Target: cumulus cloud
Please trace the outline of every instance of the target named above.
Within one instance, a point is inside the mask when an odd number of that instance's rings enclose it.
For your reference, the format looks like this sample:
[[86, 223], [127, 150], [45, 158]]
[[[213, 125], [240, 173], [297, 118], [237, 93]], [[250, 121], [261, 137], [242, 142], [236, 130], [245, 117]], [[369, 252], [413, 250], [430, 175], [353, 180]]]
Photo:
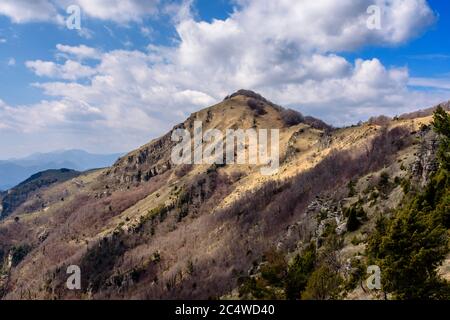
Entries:
[[0, 15], [4, 15], [8, 17], [15, 23], [23, 23], [43, 21], [56, 22], [61, 23], [66, 13], [66, 9], [71, 5], [79, 5], [84, 15], [92, 18], [117, 22], [121, 23], [136, 22], [140, 22], [145, 17], [156, 15], [159, 11], [158, 7], [160, 0], [129, 0], [125, 1], [121, 0], [35, 0], [31, 1], [27, 0], [2, 0], [0, 3]]
[[82, 9], [85, 14], [91, 17], [103, 20], [108, 20], [122, 23], [126, 23], [132, 21], [137, 22], [141, 21], [143, 17], [157, 14], [158, 10], [157, 7], [159, 3], [159, 0], [126, 0], [128, 1], [118, 0], [70, 0], [68, 1], [62, 1], [68, 4], [78, 4]]
[[24, 0], [2, 0], [0, 3], [0, 15], [4, 15], [8, 17], [15, 23], [22, 23], [44, 21], [57, 21], [61, 19], [61, 17], [58, 13], [57, 9], [54, 5], [52, 1], [48, 0], [36, 0], [32, 1]]
[[71, 56], [73, 56], [79, 59], [95, 59], [99, 58], [100, 54], [101, 54], [100, 51], [94, 48], [83, 45], [77, 46], [71, 46], [59, 44], [58, 43], [56, 47], [59, 52], [60, 53], [67, 54]]
[[[346, 51], [370, 44], [395, 45], [408, 40], [434, 21], [434, 15], [425, 0], [345, 0], [337, 1], [329, 0], [315, 1], [301, 0], [297, 1], [285, 0], [275, 1], [263, 0], [259, 1], [239, 0], [238, 2], [243, 6], [243, 10], [236, 12], [226, 23], [237, 23], [250, 38], [271, 39], [280, 43], [290, 44], [295, 48], [300, 50], [327, 51]], [[381, 13], [381, 28], [377, 30], [372, 30], [367, 27], [368, 16], [367, 9], [373, 5], [377, 6]]]
[[[27, 66], [38, 75], [56, 80], [35, 84], [54, 100], [19, 108], [22, 112], [13, 113], [9, 107], [2, 107], [0, 115], [10, 115], [0, 118], [0, 124], [21, 130], [24, 125], [29, 130], [48, 130], [53, 127], [70, 128], [75, 124], [92, 135], [86, 143], [99, 144], [92, 136], [116, 146], [103, 132], [119, 132], [125, 150], [147, 141], [151, 135], [160, 134], [185, 117], [189, 113], [216, 102], [237, 89], [246, 88], [258, 91], [273, 101], [323, 118], [336, 125], [349, 124], [379, 113], [396, 114], [431, 105], [449, 95], [444, 91], [427, 92], [412, 90], [408, 69], [402, 66], [386, 67], [378, 58], [350, 61], [343, 56], [342, 51], [350, 51], [366, 46], [398, 46], [424, 31], [435, 17], [425, 0], [312, 0], [239, 0], [237, 9], [226, 20], [198, 21], [183, 8], [176, 26], [179, 39], [176, 45], [169, 47], [149, 45], [147, 51], [129, 50], [116, 50], [104, 52], [81, 45], [76, 47], [59, 44], [57, 49], [64, 62], [42, 61], [28, 61]], [[366, 9], [375, 2], [382, 9], [381, 30], [369, 30], [366, 25], [368, 15]], [[55, 114], [42, 125], [39, 121], [21, 122], [21, 116], [34, 112], [51, 112]], [[95, 64], [83, 64], [85, 59], [94, 59]], [[106, 19], [107, 13], [98, 13], [96, 17]], [[127, 19], [135, 20], [139, 17], [129, 14]], [[91, 15], [99, 8], [92, 4]]]
[[26, 66], [30, 69], [37, 75], [41, 77], [55, 78], [69, 80], [76, 80], [93, 76], [96, 72], [93, 68], [83, 65], [76, 61], [68, 60], [63, 64], [57, 64], [53, 62], [37, 60], [35, 61], [27, 61]]
[[337, 54], [341, 51], [347, 51], [370, 45], [398, 45], [413, 37], [433, 21], [433, 13], [423, 0], [404, 1], [396, 0], [377, 1], [383, 14], [381, 30], [369, 30], [366, 25], [368, 17], [366, 9], [369, 5], [373, 4], [373, 0], [315, 1], [301, 1], [283, 0], [274, 2], [266, 0], [254, 1], [240, 1], [241, 8], [225, 20], [215, 20], [211, 22], [198, 22], [189, 17], [178, 24], [177, 29], [180, 39], [180, 46], [172, 52], [172, 63], [179, 71], [197, 75], [199, 79], [213, 76], [218, 83], [227, 84], [224, 88], [213, 88], [216, 93], [221, 89], [225, 91], [231, 87], [244, 87], [261, 88], [297, 84], [301, 84], [306, 81], [345, 77], [352, 73], [351, 63]]

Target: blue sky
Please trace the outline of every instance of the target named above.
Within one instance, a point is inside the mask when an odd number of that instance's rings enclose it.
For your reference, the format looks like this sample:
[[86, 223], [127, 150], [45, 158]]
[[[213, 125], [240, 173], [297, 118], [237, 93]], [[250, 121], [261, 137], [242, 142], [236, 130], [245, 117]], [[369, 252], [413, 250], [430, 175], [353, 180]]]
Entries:
[[355, 58], [358, 57], [366, 58], [377, 57], [385, 64], [390, 65], [406, 65], [410, 70], [411, 75], [415, 77], [434, 77], [447, 76], [450, 71], [450, 43], [448, 35], [448, 30], [450, 30], [450, 8], [446, 1], [436, 0], [428, 0], [430, 6], [437, 14], [437, 20], [435, 24], [425, 30], [421, 36], [408, 42], [403, 45], [391, 47], [370, 47], [355, 53], [351, 57]]
[[[275, 102], [321, 118], [337, 126], [351, 124], [377, 114], [393, 115], [428, 107], [450, 98], [450, 42], [447, 37], [450, 26], [450, 9], [444, 0], [344, 0], [339, 2], [327, 1], [281, 0], [277, 2], [266, 0], [197, 0], [193, 1], [119, 0], [0, 0], [0, 149], [0, 159], [26, 155], [34, 152], [76, 148], [103, 153], [129, 151], [164, 133], [193, 112], [219, 101], [228, 94], [242, 88], [256, 90]], [[66, 29], [67, 5], [79, 5], [82, 13], [80, 31]], [[378, 30], [369, 30], [365, 24], [369, 16], [365, 9], [376, 4], [381, 10], [381, 24]]]

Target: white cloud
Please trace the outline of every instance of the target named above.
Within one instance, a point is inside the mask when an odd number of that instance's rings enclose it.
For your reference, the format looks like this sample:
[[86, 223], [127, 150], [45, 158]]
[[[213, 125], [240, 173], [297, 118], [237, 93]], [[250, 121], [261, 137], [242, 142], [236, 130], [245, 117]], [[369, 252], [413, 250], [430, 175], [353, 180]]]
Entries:
[[0, 38], [0, 44], [3, 44], [7, 42], [7, 40], [3, 38]]
[[26, 66], [30, 69], [37, 75], [41, 77], [58, 78], [56, 79], [74, 80], [91, 77], [97, 72], [94, 69], [88, 66], [83, 65], [76, 61], [68, 60], [62, 65], [52, 62], [37, 60], [35, 61], [27, 61]]
[[15, 58], [9, 58], [7, 64], [9, 66], [14, 66], [16, 65], [16, 61]]
[[128, 1], [118, 0], [70, 0], [70, 2], [74, 2], [80, 6], [85, 14], [91, 17], [103, 20], [110, 20], [115, 22], [124, 23], [132, 21], [137, 22], [141, 21], [143, 17], [147, 16], [156, 15], [158, 12], [157, 6], [160, 0], [126, 0]]
[[0, 121], [3, 126], [14, 130], [18, 128], [25, 133], [32, 133], [41, 130], [46, 130], [49, 125], [59, 125], [63, 124], [68, 127], [75, 124], [82, 125], [86, 118], [89, 117], [93, 120], [99, 119], [100, 114], [100, 110], [85, 104], [79, 101], [73, 101], [65, 99], [57, 101], [48, 101], [46, 100], [34, 105], [24, 105], [13, 107], [9, 106], [4, 103], [0, 105], [0, 109], [4, 116]]
[[420, 60], [445, 60], [450, 59], [450, 55], [446, 54], [439, 53], [435, 53], [433, 54], [426, 54], [412, 55], [408, 56], [408, 58]]
[[[34, 60], [36, 61], [28, 61], [25, 63], [28, 68], [34, 72], [37, 76], [58, 79], [70, 80], [74, 81], [80, 79], [91, 77], [96, 74], [95, 68], [82, 64], [80, 61], [88, 59], [100, 60], [102, 53], [97, 49], [83, 45], [76, 46], [72, 46], [57, 44], [56, 47], [58, 51], [56, 55], [57, 59], [63, 59], [66, 61], [62, 64], [58, 64], [54, 62], [50, 61]], [[76, 61], [71, 59], [76, 59]]]
[[154, 30], [150, 27], [141, 27], [140, 30], [141, 33], [144, 37], [151, 38], [154, 32]]
[[411, 86], [423, 87], [430, 88], [443, 89], [450, 90], [450, 78], [424, 78], [416, 77], [410, 79], [408, 84]]
[[66, 13], [66, 8], [72, 5], [77, 5], [81, 8], [83, 15], [96, 19], [106, 20], [121, 23], [136, 22], [140, 22], [143, 18], [158, 14], [159, 0], [129, 0], [125, 1], [121, 0], [31, 0], [2, 0], [0, 3], [0, 15], [4, 15], [8, 17], [15, 23], [19, 23], [40, 22], [45, 21], [62, 23]]
[[8, 17], [15, 23], [23, 23], [43, 21], [53, 21], [55, 22], [61, 20], [61, 16], [58, 14], [57, 10], [52, 2], [48, 0], [36, 0], [32, 1], [26, 0], [2, 0], [0, 3], [0, 15], [4, 15]]
[[[257, 39], [270, 39], [285, 44], [290, 44], [295, 48], [303, 51], [308, 50], [330, 51], [351, 50], [369, 44], [395, 45], [404, 42], [422, 31], [424, 27], [428, 25], [434, 21], [434, 15], [425, 0], [343, 0], [339, 1], [327, 0], [318, 1], [300, 0], [296, 1], [288, 0], [273, 1], [267, 0], [254, 1], [246, 0], [241, 0], [244, 9], [234, 14], [227, 22], [238, 24], [250, 40]], [[367, 8], [374, 4], [380, 7], [382, 14], [380, 30], [368, 30], [367, 25]]]
[[70, 46], [59, 44], [57, 44], [56, 49], [61, 53], [65, 53], [69, 55], [73, 56], [79, 59], [96, 59], [100, 58], [101, 52], [98, 50], [94, 48], [85, 46], [86, 45], [74, 46]]
[[[251, 1], [239, 1], [243, 7], [226, 20], [215, 20], [211, 23], [194, 21], [190, 18], [181, 21], [177, 28], [181, 40], [180, 46], [171, 52], [172, 65], [179, 74], [187, 73], [197, 77], [198, 82], [190, 80], [189, 83], [202, 83], [202, 79], [214, 78], [213, 84], [209, 84], [210, 93], [223, 94], [231, 88], [250, 87], [256, 89], [275, 88], [281, 91], [283, 86], [301, 84], [305, 81], [338, 78], [352, 74], [350, 64], [344, 58], [330, 52], [355, 49], [368, 45], [398, 45], [414, 36], [433, 20], [433, 14], [424, 0], [405, 1], [401, 0], [376, 1], [383, 9], [382, 30], [369, 30], [366, 26], [367, 14], [365, 9], [374, 2], [370, 0], [319, 1], [291, 0], [271, 1], [267, 0]], [[392, 13], [390, 8], [400, 12]]]

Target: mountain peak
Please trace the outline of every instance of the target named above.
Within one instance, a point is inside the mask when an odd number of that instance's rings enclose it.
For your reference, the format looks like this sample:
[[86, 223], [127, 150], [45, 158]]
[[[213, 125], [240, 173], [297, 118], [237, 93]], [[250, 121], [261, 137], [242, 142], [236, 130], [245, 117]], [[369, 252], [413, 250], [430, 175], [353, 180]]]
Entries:
[[241, 89], [226, 97], [224, 100], [227, 100], [237, 96], [244, 96], [246, 97], [264, 101], [266, 100], [263, 96], [253, 91], [245, 89]]
[[242, 96], [259, 101], [263, 102], [269, 105], [274, 107], [279, 110], [283, 109], [278, 105], [277, 105], [265, 98], [260, 94], [250, 90], [245, 89], [241, 89], [226, 97], [225, 98], [224, 100], [228, 100], [238, 96]]

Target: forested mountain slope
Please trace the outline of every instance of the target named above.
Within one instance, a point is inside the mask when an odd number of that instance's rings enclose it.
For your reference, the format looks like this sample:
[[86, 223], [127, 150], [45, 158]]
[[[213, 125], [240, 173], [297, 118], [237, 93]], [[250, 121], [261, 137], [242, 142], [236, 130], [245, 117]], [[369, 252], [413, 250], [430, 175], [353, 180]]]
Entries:
[[[410, 287], [416, 285], [424, 289], [417, 293], [420, 297], [441, 298], [447, 294], [444, 278], [450, 275], [450, 263], [440, 265], [448, 254], [448, 114], [441, 109], [433, 124], [432, 111], [393, 119], [375, 118], [358, 126], [335, 129], [318, 120], [281, 107], [252, 92], [239, 91], [218, 104], [193, 114], [183, 123], [175, 126], [193, 131], [194, 121], [202, 121], [205, 130], [213, 128], [223, 131], [227, 129], [280, 128], [280, 171], [272, 176], [263, 176], [258, 165], [176, 165], [171, 162], [172, 132], [120, 158], [112, 167], [85, 173], [34, 193], [45, 205], [45, 209], [22, 205], [0, 222], [1, 295], [5, 299], [48, 299], [75, 298], [79, 299], [242, 298], [318, 299], [341, 298], [415, 298]], [[379, 265], [383, 273], [383, 291], [370, 291], [365, 286], [366, 268], [370, 263]], [[68, 290], [66, 286], [68, 265], [79, 265], [82, 272], [82, 290]], [[407, 238], [419, 230], [422, 238]], [[400, 276], [396, 270], [406, 270]]]

